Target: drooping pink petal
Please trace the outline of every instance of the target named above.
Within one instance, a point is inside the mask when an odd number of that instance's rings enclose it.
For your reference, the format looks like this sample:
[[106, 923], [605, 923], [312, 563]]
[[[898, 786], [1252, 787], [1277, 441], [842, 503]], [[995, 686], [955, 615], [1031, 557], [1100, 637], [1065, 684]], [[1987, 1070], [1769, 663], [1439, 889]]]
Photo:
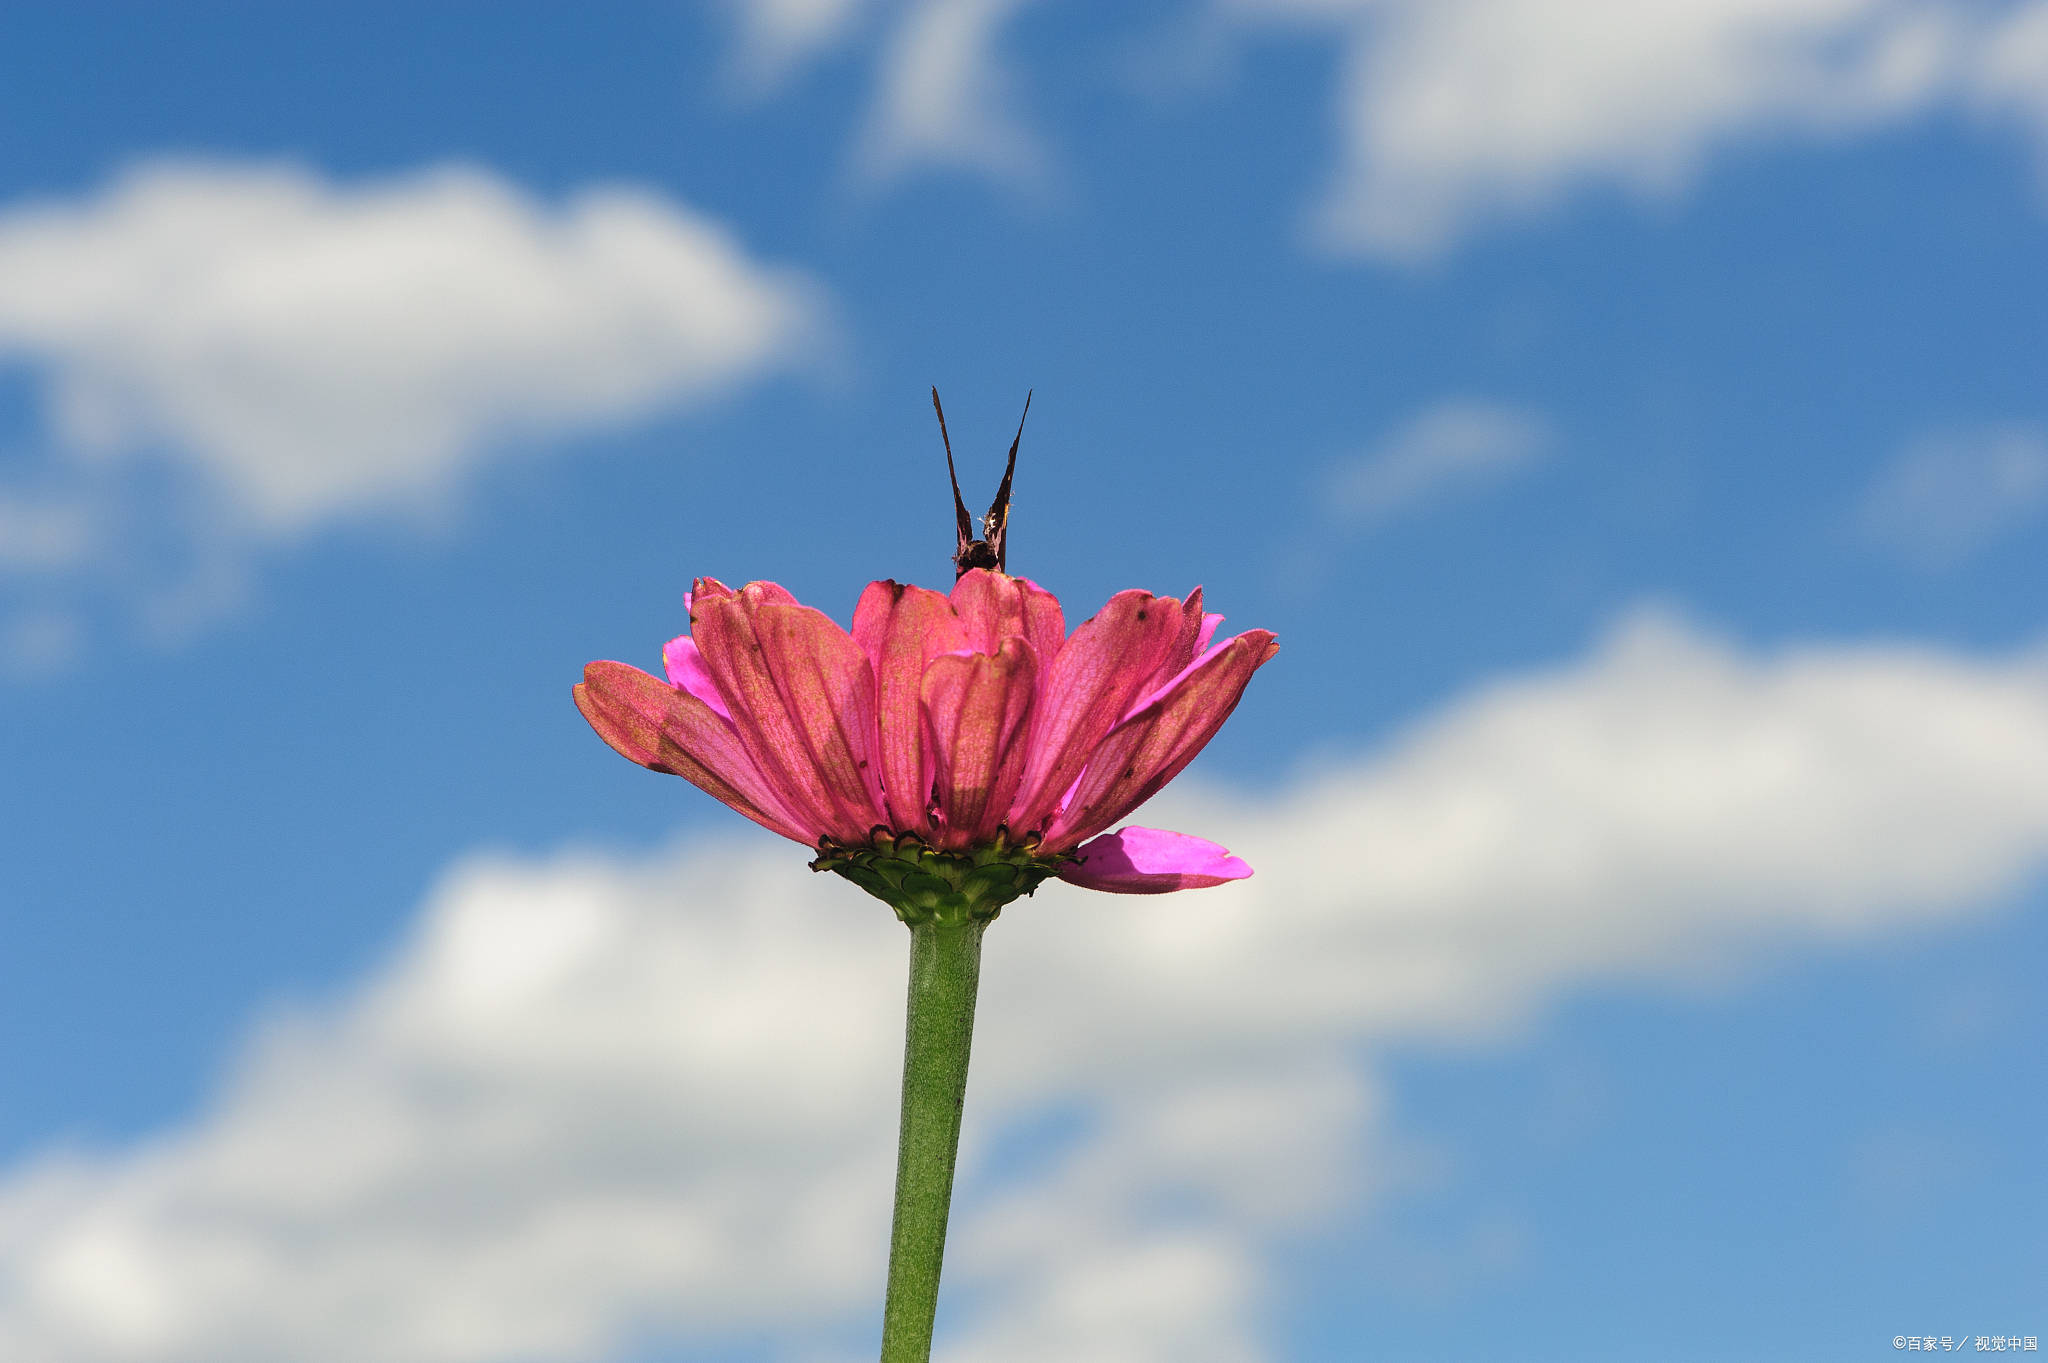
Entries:
[[933, 784], [941, 819], [935, 835], [940, 847], [962, 848], [992, 841], [1023, 775], [1028, 750], [1024, 741], [1034, 699], [1037, 662], [1026, 640], [1014, 636], [1001, 642], [994, 655], [963, 651], [934, 658], [925, 672], [922, 695], [933, 758]]
[[1057, 872], [1059, 878], [1085, 888], [1117, 893], [1152, 894], [1207, 887], [1249, 877], [1253, 869], [1218, 844], [1179, 832], [1133, 826], [1094, 839], [1078, 849], [1076, 861]]
[[1042, 675], [1038, 704], [1028, 740], [1030, 751], [1025, 774], [1006, 821], [1018, 833], [1045, 830], [1059, 800], [1082, 770], [1096, 746], [1125, 713], [1138, 688], [1162, 666], [1181, 630], [1181, 602], [1137, 590], [1119, 592], [1097, 615], [1077, 628]]
[[809, 822], [840, 841], [861, 841], [883, 818], [876, 760], [878, 743], [873, 672], [865, 654], [844, 630], [818, 611], [789, 602], [781, 588], [756, 583], [735, 594], [707, 599], [701, 588], [694, 604], [693, 633], [711, 676], [731, 706], [734, 725], [748, 753], [788, 807], [814, 815]]
[[1154, 700], [1118, 725], [1091, 752], [1080, 780], [1045, 836], [1048, 850], [1069, 849], [1125, 816], [1175, 777], [1209, 741], [1236, 706], [1253, 672], [1278, 652], [1273, 633], [1253, 629], [1214, 647]]
[[819, 832], [787, 807], [749, 757], [731, 724], [711, 711], [703, 701], [627, 664], [602, 660], [585, 666], [585, 680], [572, 688], [577, 707], [601, 738], [623, 757], [654, 770], [678, 775], [766, 828], [807, 845], [815, 843]]
[[706, 704], [723, 718], [730, 719], [730, 710], [712, 678], [693, 639], [686, 634], [669, 641], [663, 650], [666, 675], [670, 684], [684, 690]]
[[876, 681], [881, 783], [889, 821], [894, 829], [923, 832], [930, 828], [927, 812], [932, 770], [926, 747], [921, 692], [926, 666], [935, 657], [967, 646], [948, 597], [928, 589], [880, 580], [865, 588], [854, 613], [852, 637], [871, 662]]
[[965, 637], [965, 647], [992, 655], [1006, 637], [1021, 636], [1036, 654], [1043, 680], [1047, 667], [1059, 652], [1066, 636], [1063, 611], [1056, 597], [1033, 581], [983, 569], [974, 569], [958, 578], [949, 598]]

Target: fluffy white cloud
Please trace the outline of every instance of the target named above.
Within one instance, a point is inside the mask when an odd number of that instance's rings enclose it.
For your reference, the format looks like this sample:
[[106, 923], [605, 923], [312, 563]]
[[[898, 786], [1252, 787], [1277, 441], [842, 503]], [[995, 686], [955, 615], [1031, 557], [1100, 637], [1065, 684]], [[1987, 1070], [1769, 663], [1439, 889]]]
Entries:
[[926, 168], [966, 170], [1029, 187], [1045, 183], [1052, 166], [1038, 136], [1019, 112], [1017, 75], [1000, 54], [1002, 32], [1029, 0], [729, 0], [737, 22], [736, 65], [744, 81], [756, 90], [778, 86], [793, 70], [837, 49], [875, 42], [872, 95], [852, 151], [852, 171], [871, 184], [887, 182]]
[[1542, 457], [1550, 442], [1545, 423], [1532, 413], [1497, 403], [1464, 399], [1443, 401], [1411, 417], [1373, 447], [1334, 470], [1328, 489], [1328, 510], [1345, 519], [1379, 522], [1430, 501], [1512, 475]]
[[2033, 121], [2039, 134], [2048, 138], [2048, 5], [2037, 2], [2013, 8], [1989, 34], [1980, 51], [1970, 83], [1976, 104], [1994, 113], [2014, 112]]
[[858, 155], [861, 169], [871, 177], [887, 179], [922, 165], [962, 167], [1026, 182], [1042, 178], [1048, 166], [1037, 139], [1013, 109], [1015, 78], [997, 56], [996, 46], [1002, 27], [1027, 0], [912, 0], [897, 20], [879, 64], [876, 94]]
[[[1270, 798], [1184, 791], [1159, 821], [1229, 839], [1260, 871], [1241, 886], [1156, 900], [1107, 900], [1056, 886], [1008, 911], [989, 941], [952, 1283], [949, 1359], [1256, 1360], [1268, 1248], [1366, 1197], [1389, 1164], [1359, 1049], [1397, 1039], [1470, 1037], [1515, 1024], [1580, 981], [1695, 975], [1792, 941], [1866, 936], [1977, 910], [2038, 872], [2048, 856], [2048, 660], [1977, 660], [1911, 647], [1808, 648], [1760, 658], [1653, 615], [1629, 622], [1585, 661], [1478, 690], [1369, 758], [1338, 764]], [[0, 1356], [54, 1363], [458, 1363], [595, 1359], [644, 1337], [766, 1333], [798, 1357], [874, 1328], [881, 1282], [904, 941], [883, 910], [839, 881], [806, 875], [788, 845], [738, 834], [643, 857], [584, 854], [476, 862], [453, 872], [388, 965], [332, 1005], [268, 1022], [204, 1117], [121, 1151], [53, 1151], [0, 1177]], [[1034, 1131], [1028, 1159], [995, 1152]]]
[[2024, 424], [1959, 430], [1927, 436], [1911, 444], [1868, 488], [1856, 513], [1857, 529], [1871, 542], [1927, 566], [1947, 566], [2038, 518], [2048, 507], [2048, 432]]
[[871, 916], [779, 857], [746, 845], [636, 861], [569, 856], [545, 866], [481, 863], [456, 871], [389, 967], [334, 1007], [270, 1021], [205, 1120], [111, 1159], [60, 1154], [12, 1177], [0, 1199], [0, 1357], [47, 1360], [387, 1361], [592, 1358], [644, 1328], [700, 1335], [864, 1306], [876, 1287], [874, 1225], [886, 1224], [891, 1131], [885, 1093], [898, 1066], [886, 987], [902, 943]]
[[755, 82], [774, 82], [790, 70], [844, 40], [869, 0], [726, 0], [740, 34], [739, 58], [744, 76]]
[[31, 498], [0, 492], [0, 570], [46, 570], [73, 566], [89, 553], [92, 536], [90, 509], [76, 502]]
[[1336, 114], [1342, 145], [1340, 161], [1315, 222], [1327, 246], [1404, 261], [1432, 256], [1489, 221], [1531, 216], [1588, 185], [1616, 184], [1656, 194], [1687, 184], [1708, 154], [1741, 140], [1769, 135], [1840, 136], [1951, 106], [2048, 123], [2048, 5], [2041, 1], [1963, 6], [1936, 0], [1325, 0], [1222, 0], [1217, 9], [1228, 25], [1312, 24], [1334, 28], [1347, 48]]
[[57, 671], [73, 662], [81, 651], [83, 630], [75, 614], [61, 609], [33, 609], [0, 622], [0, 675], [16, 677], [37, 677]]
[[625, 188], [594, 190], [551, 206], [484, 170], [453, 168], [368, 184], [337, 184], [290, 165], [146, 164], [84, 200], [15, 203], [0, 209], [0, 358], [33, 365], [46, 382], [56, 444], [81, 460], [150, 453], [172, 461], [217, 497], [248, 534], [287, 535], [330, 518], [441, 494], [470, 467], [519, 438], [626, 420], [723, 390], [798, 357], [819, 322], [819, 297], [800, 276], [756, 263], [721, 226], [657, 194]]
[[652, 191], [609, 187], [547, 204], [482, 169], [445, 168], [398, 179], [340, 185], [290, 165], [162, 162], [139, 166], [92, 196], [0, 205], [0, 365], [25, 365], [44, 390], [46, 457], [29, 491], [0, 488], [0, 587], [12, 577], [28, 612], [0, 629], [8, 657], [49, 663], [76, 652], [75, 624], [54, 649], [57, 597], [111, 594], [157, 636], [184, 635], [245, 598], [252, 552], [345, 518], [438, 509], [478, 466], [560, 436], [688, 406], [807, 359], [830, 328], [823, 292], [800, 274], [758, 262], [719, 224]]
[[[2030, 126], [2048, 143], [2048, 0], [1554, 0], [1204, 0], [1193, 23], [1154, 35], [1146, 65], [1211, 67], [1246, 34], [1277, 29], [1331, 36], [1343, 49], [1334, 116], [1340, 153], [1311, 220], [1317, 242], [1336, 252], [1410, 263], [1435, 256], [1487, 226], [1539, 217], [1577, 192], [1609, 185], [1652, 196], [1681, 191], [1714, 153], [1766, 138], [1837, 139], [1949, 110]], [[858, 12], [880, 14], [876, 88], [855, 162], [869, 177], [885, 179], [925, 165], [966, 168], [1025, 183], [1042, 182], [1051, 168], [1040, 137], [1017, 111], [1015, 72], [998, 57], [1000, 32], [1026, 0], [903, 0], [883, 7], [856, 0], [777, 0], [740, 7], [740, 64], [771, 76], [854, 39]]]

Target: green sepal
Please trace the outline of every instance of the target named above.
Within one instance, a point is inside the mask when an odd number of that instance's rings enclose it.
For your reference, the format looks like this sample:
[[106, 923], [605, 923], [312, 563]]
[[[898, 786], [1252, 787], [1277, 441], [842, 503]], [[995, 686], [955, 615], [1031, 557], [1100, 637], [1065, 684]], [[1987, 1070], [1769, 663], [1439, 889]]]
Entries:
[[1007, 903], [1029, 894], [1073, 859], [1065, 855], [1041, 856], [1036, 834], [1014, 842], [1003, 829], [992, 844], [959, 851], [937, 850], [918, 834], [876, 827], [868, 843], [848, 845], [821, 838], [812, 870], [835, 872], [891, 906], [900, 920], [912, 926], [931, 921], [948, 927], [993, 920]]

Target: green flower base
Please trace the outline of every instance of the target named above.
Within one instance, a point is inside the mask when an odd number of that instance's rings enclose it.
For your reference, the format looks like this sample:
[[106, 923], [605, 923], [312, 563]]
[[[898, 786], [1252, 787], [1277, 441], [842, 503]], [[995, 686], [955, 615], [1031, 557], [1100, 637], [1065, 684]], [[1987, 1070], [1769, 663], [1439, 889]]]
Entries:
[[926, 922], [948, 927], [993, 920], [1013, 899], [1033, 893], [1041, 882], [1059, 871], [1072, 858], [1062, 855], [1040, 856], [1035, 834], [1015, 843], [1001, 832], [993, 844], [962, 851], [937, 850], [916, 833], [897, 833], [878, 827], [867, 845], [845, 845], [821, 838], [811, 869], [837, 873], [891, 906], [900, 920], [913, 927]]

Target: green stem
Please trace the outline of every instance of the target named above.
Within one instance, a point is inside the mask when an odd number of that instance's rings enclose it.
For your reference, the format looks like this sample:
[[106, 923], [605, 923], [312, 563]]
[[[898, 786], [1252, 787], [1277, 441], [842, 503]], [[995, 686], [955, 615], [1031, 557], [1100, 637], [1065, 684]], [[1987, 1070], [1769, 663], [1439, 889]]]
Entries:
[[968, 1067], [985, 919], [956, 924], [923, 921], [912, 926], [899, 1153], [881, 1363], [925, 1363], [929, 1360]]

